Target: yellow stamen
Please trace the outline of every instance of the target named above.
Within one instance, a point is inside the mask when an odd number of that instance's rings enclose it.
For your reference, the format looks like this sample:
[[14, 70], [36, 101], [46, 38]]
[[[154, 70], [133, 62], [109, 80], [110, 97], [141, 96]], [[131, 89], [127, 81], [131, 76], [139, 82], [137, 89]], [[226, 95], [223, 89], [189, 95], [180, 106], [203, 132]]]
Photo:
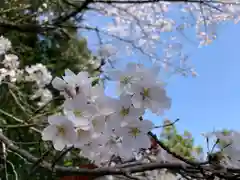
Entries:
[[93, 122], [92, 123], [93, 127], [96, 127], [97, 125], [97, 120], [95, 119], [91, 121]]
[[125, 108], [123, 106], [120, 112], [121, 115], [123, 116], [127, 116], [129, 114], [130, 108]]
[[79, 110], [75, 110], [74, 112], [75, 116], [80, 117], [82, 116], [82, 112]]
[[149, 89], [150, 88], [144, 88], [143, 91], [142, 95], [144, 96], [142, 97], [149, 97], [150, 96], [149, 92], [150, 94]]
[[58, 127], [57, 125], [57, 131], [58, 129], [57, 135], [64, 136], [66, 134], [65, 129], [63, 126], [59, 125]]
[[139, 129], [139, 128], [134, 127], [136, 128], [131, 128], [129, 132], [132, 136], [137, 137], [141, 132]]
[[124, 76], [120, 78], [120, 82], [123, 84], [127, 84], [130, 83], [131, 77], [125, 76]]

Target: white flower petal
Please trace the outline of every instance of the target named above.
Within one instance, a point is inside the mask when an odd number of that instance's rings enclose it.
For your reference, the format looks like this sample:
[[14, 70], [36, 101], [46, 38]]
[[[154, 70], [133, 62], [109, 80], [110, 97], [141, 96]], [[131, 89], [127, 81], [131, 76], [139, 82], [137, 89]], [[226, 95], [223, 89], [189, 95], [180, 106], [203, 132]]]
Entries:
[[55, 89], [60, 90], [64, 90], [66, 87], [66, 82], [62, 79], [58, 77], [55, 77], [52, 81], [52, 85]]
[[65, 76], [75, 76], [75, 73], [70, 70], [71, 69], [66, 69], [65, 72]]
[[64, 143], [62, 139], [56, 139], [53, 144], [55, 149], [59, 151], [61, 151], [65, 148], [66, 144]]
[[46, 141], [47, 140], [53, 140], [53, 137], [56, 135], [57, 131], [56, 126], [51, 125], [47, 127], [42, 131], [42, 140]]
[[56, 125], [64, 123], [69, 120], [64, 116], [58, 115], [53, 115], [48, 117], [48, 122], [51, 124], [55, 124]]

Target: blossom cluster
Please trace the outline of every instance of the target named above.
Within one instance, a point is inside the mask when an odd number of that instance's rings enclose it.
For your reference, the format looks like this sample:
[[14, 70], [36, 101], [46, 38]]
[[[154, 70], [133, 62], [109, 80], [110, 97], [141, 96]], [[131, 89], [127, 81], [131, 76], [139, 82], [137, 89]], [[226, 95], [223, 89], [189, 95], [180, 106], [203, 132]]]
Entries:
[[21, 68], [19, 58], [14, 54], [8, 53], [10, 49], [11, 51], [12, 46], [11, 42], [7, 39], [1, 36], [0, 39], [0, 52], [1, 60], [0, 65], [1, 63], [0, 72], [0, 84], [4, 83], [5, 82], [15, 83], [22, 82], [32, 82], [34, 86], [33, 90], [33, 94], [31, 97], [31, 99], [41, 98], [39, 99], [41, 100], [36, 103], [40, 106], [44, 105], [52, 99], [52, 93], [46, 87], [47, 84], [51, 83], [52, 77], [51, 73], [48, 70], [45, 65], [39, 63], [35, 65], [32, 65]]
[[[105, 3], [101, 2], [95, 3], [89, 3], [90, 10], [87, 10], [84, 14], [86, 20], [81, 25], [83, 31], [85, 26], [88, 34], [89, 30], [97, 28], [96, 35], [100, 37], [102, 42], [111, 42], [112, 46], [117, 49], [117, 53], [114, 53], [115, 59], [125, 59], [124, 55], [133, 57], [140, 54], [143, 58], [143, 61], [148, 60], [153, 62], [158, 61], [165, 69], [168, 72], [178, 73], [182, 75], [189, 75], [196, 76], [196, 73], [190, 62], [189, 54], [185, 50], [186, 44], [190, 44], [191, 46], [196, 48], [209, 45], [217, 38], [218, 31], [218, 27], [226, 22], [231, 22], [238, 23], [240, 18], [239, 1], [207, 1], [203, 3], [199, 2], [184, 1], [180, 2], [163, 1], [149, 2], [138, 0], [129, 2], [128, 0], [121, 0], [110, 3]], [[96, 38], [91, 41], [92, 44], [98, 43], [99, 39]], [[99, 20], [95, 19], [99, 16]], [[102, 23], [103, 21], [108, 23]], [[86, 37], [92, 36], [88, 35]]]
[[0, 39], [0, 50], [1, 60], [0, 77], [0, 82], [1, 82], [6, 79], [11, 82], [16, 82], [23, 73], [23, 71], [19, 69], [19, 64], [20, 66], [19, 60], [17, 56], [13, 54], [7, 53], [11, 48], [11, 42], [7, 39], [1, 36]]
[[47, 67], [42, 64], [38, 63], [38, 64], [25, 67], [25, 73], [26, 71], [25, 79], [23, 79], [27, 82], [34, 82], [35, 84], [35, 91], [31, 98], [31, 99], [35, 100], [34, 99], [40, 98], [40, 101], [37, 103], [40, 107], [46, 104], [50, 101], [52, 100], [53, 96], [51, 92], [46, 86], [47, 85], [50, 83], [51, 83], [52, 77], [51, 73], [48, 71]]
[[222, 165], [228, 167], [239, 168], [240, 166], [240, 156], [239, 158], [240, 150], [240, 145], [239, 147], [240, 141], [239, 142], [240, 137], [240, 133], [238, 131], [232, 130], [230, 131], [216, 131], [209, 133], [208, 132], [205, 136], [209, 139], [211, 138], [215, 138], [216, 139], [215, 143], [217, 146], [218, 152], [217, 150], [218, 155], [220, 153], [218, 160]]
[[[138, 1], [130, 3], [126, 0], [121, 0], [118, 4], [116, 0], [114, 3], [93, 2], [89, 3], [89, 9], [84, 12], [85, 19], [80, 26], [82, 33], [84, 29], [89, 33], [89, 29], [92, 33], [96, 28], [96, 34], [98, 38], [93, 39], [93, 44], [100, 42], [99, 46], [110, 41], [112, 46], [108, 46], [108, 49], [117, 49], [112, 54], [114, 60], [123, 58], [124, 55], [130, 56], [139, 55], [139, 53], [144, 56], [144, 60], [158, 61], [166, 70], [185, 75], [191, 74], [193, 76], [198, 75], [189, 63], [189, 55], [185, 53], [185, 44], [183, 40], [197, 47], [201, 47], [211, 44], [217, 37], [217, 29], [219, 25], [225, 22], [232, 21], [238, 24], [240, 17], [239, 6], [237, 1], [219, 1], [199, 3], [195, 2], [168, 2], [164, 1], [150, 2], [149, 3]], [[38, 15], [37, 20], [41, 24], [45, 23], [51, 25], [56, 18], [57, 20], [57, 14], [51, 8], [46, 0], [37, 10]], [[188, 36], [189, 30], [196, 35], [196, 40]], [[105, 19], [109, 23], [98, 23]], [[61, 16], [67, 12], [62, 11]], [[92, 35], [86, 35], [87, 39]], [[80, 5], [78, 1], [75, 5]], [[99, 16], [99, 20], [95, 19]], [[96, 18], [90, 18], [94, 16]], [[90, 50], [94, 51], [94, 48]]]
[[59, 90], [65, 97], [62, 114], [53, 115], [48, 117], [49, 126], [44, 129], [42, 133], [42, 140], [52, 140], [55, 150], [62, 150], [66, 147], [74, 146], [76, 148], [81, 149], [81, 155], [93, 161], [97, 165], [103, 165], [109, 161], [113, 155], [119, 156], [123, 159], [127, 159], [133, 157], [133, 152], [137, 152], [141, 149], [147, 149], [151, 147], [151, 142], [148, 133], [154, 128], [154, 124], [149, 120], [144, 119], [143, 116], [146, 109], [151, 110], [153, 113], [160, 114], [171, 107], [171, 100], [167, 95], [164, 85], [158, 78], [159, 68], [155, 66], [152, 68], [147, 68], [140, 64], [128, 63], [125, 70], [112, 70], [107, 73], [112, 81], [116, 81], [119, 91], [121, 92], [118, 98], [114, 98], [106, 95], [103, 86], [99, 84], [92, 86], [93, 79], [89, 77], [88, 72], [80, 72], [76, 74], [69, 70], [65, 70], [65, 74], [62, 78], [58, 77], [54, 78], [52, 82], [53, 87]]

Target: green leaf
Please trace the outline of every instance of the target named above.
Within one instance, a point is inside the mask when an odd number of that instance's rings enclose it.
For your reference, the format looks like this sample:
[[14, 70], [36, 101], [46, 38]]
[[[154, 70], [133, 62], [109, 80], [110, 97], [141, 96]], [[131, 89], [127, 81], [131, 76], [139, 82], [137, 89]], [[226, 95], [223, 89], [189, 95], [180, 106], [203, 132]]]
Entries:
[[64, 161], [64, 166], [72, 166], [73, 164], [73, 162], [69, 160], [65, 160], [67, 161]]
[[98, 84], [99, 84], [99, 82], [100, 78], [97, 78], [92, 81], [92, 86], [94, 86]]

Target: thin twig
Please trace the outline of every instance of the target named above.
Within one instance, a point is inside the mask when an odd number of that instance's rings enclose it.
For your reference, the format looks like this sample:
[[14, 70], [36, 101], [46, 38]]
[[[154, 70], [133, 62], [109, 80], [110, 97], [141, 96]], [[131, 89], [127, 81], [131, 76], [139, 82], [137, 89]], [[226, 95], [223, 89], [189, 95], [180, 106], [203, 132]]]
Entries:
[[57, 162], [58, 162], [69, 152], [75, 147], [73, 146], [69, 147], [71, 148], [67, 148], [61, 152], [59, 156], [53, 160], [52, 164], [52, 168], [53, 170], [55, 166]]
[[34, 123], [30, 124], [23, 124], [9, 125], [0, 125], [0, 128], [7, 129], [22, 128], [27, 128], [37, 126], [42, 126], [45, 124], [41, 124]]
[[93, 2], [93, 0], [86, 0], [82, 2], [81, 6], [77, 7], [76, 10], [73, 11], [66, 15], [61, 16], [54, 20], [52, 21], [54, 22], [53, 25], [55, 26], [60, 24], [63, 23], [71, 18], [76, 16], [79, 13], [85, 10], [89, 4]]
[[18, 180], [18, 174], [12, 162], [11, 162], [7, 160], [7, 162], [6, 160], [7, 164], [9, 164], [11, 166], [13, 174], [14, 174], [15, 178], [15, 180]]
[[168, 2], [176, 2], [180, 3], [178, 2], [193, 3], [203, 3], [203, 2], [207, 3], [224, 4], [237, 4], [236, 1], [228, 2], [213, 0], [94, 0], [95, 4], [97, 1], [97, 3], [114, 4], [147, 4], [151, 3]]
[[10, 87], [9, 90], [9, 91], [12, 96], [14, 99], [16, 103], [25, 115], [29, 116], [30, 114], [25, 110], [28, 108], [23, 107], [23, 106], [19, 101], [16, 96], [11, 89]]
[[[8, 180], [8, 176], [7, 163], [6, 148], [5, 143], [0, 141], [0, 158], [1, 158], [0, 162], [1, 162], [0, 164], [2, 168], [3, 174], [3, 180]], [[0, 133], [2, 133], [2, 129], [0, 129]]]
[[[28, 124], [24, 122], [26, 121], [20, 119], [5, 111], [1, 109], [0, 108], [0, 113], [1, 113], [15, 120], [16, 121], [25, 125], [29, 125]], [[32, 127], [30, 127], [30, 129], [36, 132], [41, 133], [41, 131], [36, 128]]]
[[172, 126], [180, 120], [179, 118], [174, 121], [170, 123], [165, 124], [165, 125], [156, 126], [153, 128], [162, 128]]
[[48, 156], [51, 151], [51, 149], [50, 149], [44, 153], [38, 160], [38, 161], [35, 162], [32, 166], [29, 171], [28, 178], [26, 178], [26, 179], [30, 178], [33, 173], [36, 173], [34, 172], [38, 169], [39, 165], [40, 163], [41, 165], [41, 163], [44, 159], [44, 158]]

